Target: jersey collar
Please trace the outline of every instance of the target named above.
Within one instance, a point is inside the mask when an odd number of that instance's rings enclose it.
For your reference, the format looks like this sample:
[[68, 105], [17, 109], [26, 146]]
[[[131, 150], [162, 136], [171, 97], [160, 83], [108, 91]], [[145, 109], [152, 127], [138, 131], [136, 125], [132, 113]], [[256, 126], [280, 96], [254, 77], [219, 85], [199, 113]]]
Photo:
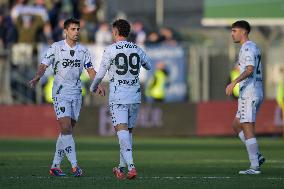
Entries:
[[64, 42], [64, 47], [63, 45], [65, 51], [66, 50], [76, 50], [78, 48], [78, 44], [79, 44], [77, 41], [75, 46], [71, 48], [67, 43], [65, 39]]
[[249, 40], [247, 41], [246, 42], [242, 44], [242, 47], [248, 44], [249, 43], [253, 42]]

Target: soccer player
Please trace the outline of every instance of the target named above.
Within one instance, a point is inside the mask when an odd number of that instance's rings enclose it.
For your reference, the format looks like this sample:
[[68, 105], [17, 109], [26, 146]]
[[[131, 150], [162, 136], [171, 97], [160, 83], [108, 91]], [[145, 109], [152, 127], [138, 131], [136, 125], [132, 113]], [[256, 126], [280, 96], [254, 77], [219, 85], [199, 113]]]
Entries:
[[234, 80], [226, 87], [226, 93], [229, 97], [232, 93], [234, 87], [238, 82], [240, 85], [240, 94], [238, 100], [238, 108], [236, 116], [233, 122], [233, 127], [234, 131], [238, 134], [240, 139], [245, 143], [249, 158], [251, 164], [249, 169], [244, 171], [240, 171], [239, 174], [261, 174], [260, 165], [264, 163], [265, 159], [264, 158], [259, 151], [259, 149], [255, 134], [255, 125], [256, 115], [263, 100], [262, 70], [261, 58], [261, 54], [259, 49], [254, 42], [250, 41], [248, 36], [250, 32], [250, 26], [248, 22], [243, 20], [239, 20], [232, 24], [231, 34], [234, 42], [242, 45], [239, 53], [238, 62], [240, 66], [240, 75]]
[[[91, 85], [90, 90], [92, 92], [96, 91], [98, 86], [108, 70], [110, 83], [109, 106], [113, 125], [117, 134], [120, 146], [120, 163], [118, 167], [113, 168], [114, 175], [119, 179], [124, 179], [125, 176], [129, 179], [134, 179], [137, 175], [132, 156], [132, 130], [135, 125], [136, 120], [140, 103], [141, 103], [141, 92], [139, 79], [139, 75], [141, 66], [147, 70], [151, 70], [150, 60], [143, 50], [136, 45], [130, 42], [127, 42], [127, 38], [130, 32], [130, 25], [127, 20], [119, 19], [112, 24], [112, 33], [115, 43], [106, 47], [102, 59], [99, 71]], [[127, 164], [128, 172], [127, 176], [125, 175], [126, 169]]]
[[[82, 102], [80, 74], [81, 74], [84, 67], [92, 80], [95, 77], [96, 73], [92, 65], [90, 54], [86, 47], [83, 46], [77, 42], [79, 37], [80, 25], [79, 20], [71, 18], [64, 21], [64, 32], [66, 36], [66, 39], [52, 44], [48, 50], [39, 67], [35, 76], [29, 83], [33, 89], [43, 75], [48, 66], [52, 65], [54, 74], [54, 80], [52, 93], [54, 108], [61, 131], [57, 140], [55, 153], [53, 163], [50, 170], [50, 175], [55, 176], [63, 176], [67, 175], [60, 170], [60, 164], [65, 155], [66, 155], [72, 166], [72, 170], [73, 176], [78, 177], [82, 175], [82, 169], [79, 168], [76, 157], [75, 144], [72, 133], [73, 133], [73, 129], [78, 119]], [[104, 95], [104, 89], [99, 86], [98, 92], [100, 95]]]

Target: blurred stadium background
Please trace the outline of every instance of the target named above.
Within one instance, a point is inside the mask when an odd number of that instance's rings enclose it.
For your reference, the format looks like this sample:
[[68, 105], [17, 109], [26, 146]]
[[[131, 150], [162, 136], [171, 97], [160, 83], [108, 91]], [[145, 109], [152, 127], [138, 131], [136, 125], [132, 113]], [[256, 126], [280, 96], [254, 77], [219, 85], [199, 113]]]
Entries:
[[[69, 17], [81, 18], [81, 32], [80, 41], [90, 49], [96, 70], [98, 70], [101, 56], [105, 46], [111, 43], [110, 23], [117, 18], [125, 18], [132, 22], [132, 32], [129, 40], [141, 45], [151, 57], [155, 68], [162, 63], [166, 71], [163, 102], [156, 103], [151, 94], [151, 84], [157, 68], [150, 73], [142, 72], [141, 78], [144, 94], [142, 107], [139, 115], [135, 132], [137, 138], [137, 153], [143, 156], [137, 161], [150, 170], [142, 173], [145, 179], [149, 174], [148, 183], [162, 172], [167, 171], [167, 162], [157, 165], [159, 169], [151, 173], [155, 169], [146, 165], [147, 160], [159, 163], [158, 157], [163, 158], [163, 152], [167, 152], [168, 158], [163, 161], [173, 161], [178, 169], [169, 173], [174, 179], [179, 176], [188, 176], [189, 180], [183, 179], [173, 181], [186, 184], [199, 183], [194, 188], [201, 188], [212, 181], [206, 177], [214, 175], [214, 170], [203, 167], [204, 161], [216, 168], [225, 164], [217, 159], [232, 159], [235, 168], [245, 164], [246, 156], [243, 148], [237, 138], [231, 138], [234, 134], [230, 126], [235, 115], [237, 103], [236, 98], [230, 98], [225, 95], [225, 87], [229, 82], [238, 54], [239, 46], [231, 42], [230, 26], [236, 19], [245, 19], [251, 23], [253, 27], [250, 38], [258, 44], [262, 51], [262, 61], [264, 72], [264, 83], [265, 99], [258, 115], [256, 132], [260, 136], [266, 136], [260, 140], [269, 154], [267, 171], [274, 172], [273, 178], [283, 171], [283, 151], [283, 143], [281, 137], [283, 133], [283, 119], [282, 108], [284, 104], [284, 0], [145, 0], [61, 0], [0, 0], [0, 144], [0, 180], [6, 186], [13, 187], [12, 181], [29, 183], [37, 175], [36, 183], [41, 184], [41, 179], [47, 177], [45, 173], [53, 152], [53, 141], [58, 134], [58, 127], [50, 100], [52, 76], [52, 70], [48, 70], [35, 90], [29, 88], [27, 82], [33, 77], [43, 55], [50, 44], [63, 38], [62, 22]], [[88, 92], [90, 81], [84, 73], [82, 79], [85, 88], [84, 103], [75, 133], [79, 143], [78, 156], [83, 159], [87, 152], [85, 145], [90, 145], [94, 156], [85, 159], [87, 170], [96, 165], [91, 164], [92, 158], [99, 162], [99, 157], [115, 156], [117, 148], [107, 106], [107, 96], [103, 98]], [[217, 176], [224, 184], [213, 181], [215, 187], [221, 188], [230, 184], [224, 176], [229, 175], [236, 182], [240, 179], [231, 175], [234, 170], [228, 166], [225, 172], [222, 168]], [[30, 158], [36, 162], [27, 164], [33, 167], [46, 165], [26, 179], [25, 165], [17, 163], [22, 160], [27, 163]], [[270, 181], [266, 178], [259, 177], [259, 187], [277, 186], [284, 181], [284, 177]], [[105, 162], [99, 165], [97, 176], [101, 176], [99, 182], [104, 182], [104, 175], [110, 174], [102, 168], [109, 165]], [[167, 182], [156, 178], [154, 187], [169, 186]], [[142, 155], [144, 151], [150, 154], [162, 148], [160, 156], [155, 157]], [[189, 174], [182, 168], [186, 165], [195, 167]], [[187, 164], [186, 157], [191, 158], [192, 153], [200, 154]], [[218, 154], [209, 149], [221, 147], [224, 151]], [[105, 154], [100, 145], [111, 150], [111, 154]], [[180, 159], [177, 153], [181, 153], [186, 149], [190, 150]], [[194, 151], [195, 147], [204, 147], [202, 153], [198, 150]], [[38, 152], [42, 152], [42, 158], [33, 156]], [[226, 149], [231, 150], [233, 158], [226, 153]], [[92, 184], [94, 180], [86, 178], [87, 183]], [[116, 186], [112, 180], [108, 188]], [[142, 182], [137, 181], [139, 187], [143, 188]], [[168, 152], [163, 145], [169, 145]], [[165, 181], [168, 175], [163, 173]], [[177, 184], [175, 188], [184, 187]], [[193, 177], [197, 174], [197, 182]], [[242, 154], [236, 156], [239, 150]], [[204, 168], [199, 172], [199, 166]], [[107, 85], [107, 78], [103, 84]], [[219, 136], [223, 138], [211, 139]], [[276, 165], [280, 165], [276, 171]], [[197, 163], [198, 158], [201, 163]]]

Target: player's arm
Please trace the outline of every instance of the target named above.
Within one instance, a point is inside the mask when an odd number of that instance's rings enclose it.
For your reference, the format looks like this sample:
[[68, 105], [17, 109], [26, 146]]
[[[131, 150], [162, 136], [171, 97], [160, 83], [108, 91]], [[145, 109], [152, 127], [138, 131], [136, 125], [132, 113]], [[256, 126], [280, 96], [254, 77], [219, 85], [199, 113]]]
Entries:
[[90, 68], [86, 69], [89, 76], [92, 81], [94, 79], [96, 75], [96, 70], [95, 72], [94, 68]]
[[255, 61], [254, 55], [252, 50], [248, 48], [246, 49], [245, 50], [245, 55], [244, 53], [245, 58], [245, 62], [246, 68], [244, 72], [243, 72], [233, 81], [226, 87], [226, 95], [228, 95], [228, 96], [232, 94], [233, 89], [236, 84], [249, 77], [253, 74], [254, 71]]
[[[87, 49], [85, 56], [85, 60], [84, 67], [86, 70], [91, 80], [93, 81], [97, 73], [93, 67], [93, 65], [91, 61], [91, 55], [89, 51]], [[96, 91], [99, 95], [104, 96], [105, 96], [105, 90], [103, 86], [99, 85], [98, 88], [98, 90]]]
[[47, 67], [51, 65], [54, 60], [55, 56], [55, 46], [53, 45], [51, 45], [49, 49], [47, 51], [45, 56], [42, 61], [42, 62], [39, 67], [36, 73], [36, 74], [33, 79], [29, 81], [29, 84], [31, 88], [34, 88], [35, 86], [43, 75], [44, 75], [45, 72]]
[[103, 65], [101, 64], [99, 71], [96, 75], [90, 87], [90, 91], [92, 92], [96, 92], [98, 90], [96, 89], [100, 89], [98, 87], [105, 75], [107, 71], [107, 68]]
[[[89, 76], [92, 81], [93, 81], [97, 73], [93, 68], [88, 68], [87, 71]], [[105, 90], [103, 86], [102, 85], [98, 85], [98, 90], [96, 91], [99, 95], [104, 96], [105, 96]]]
[[110, 57], [106, 50], [104, 52], [100, 66], [100, 68], [93, 81], [90, 87], [90, 91], [92, 92], [96, 92], [98, 88], [98, 87], [105, 75], [107, 71], [110, 67]]
[[233, 81], [226, 87], [226, 95], [230, 96], [232, 94], [233, 88], [234, 88], [236, 84], [249, 77], [253, 74], [254, 70], [254, 66], [250, 65], [248, 65], [243, 73], [242, 73]]
[[248, 65], [243, 73], [239, 75], [240, 76], [236, 78], [232, 83], [236, 84], [235, 85], [245, 79], [249, 77], [253, 74], [254, 70], [254, 66], [250, 65]]
[[141, 52], [141, 63], [142, 67], [146, 69], [147, 70], [151, 70], [151, 60], [142, 49]]
[[33, 79], [29, 81], [29, 84], [31, 88], [34, 88], [35, 86], [43, 75], [44, 75], [45, 71], [46, 71], [47, 65], [43, 64], [40, 64], [40, 65]]

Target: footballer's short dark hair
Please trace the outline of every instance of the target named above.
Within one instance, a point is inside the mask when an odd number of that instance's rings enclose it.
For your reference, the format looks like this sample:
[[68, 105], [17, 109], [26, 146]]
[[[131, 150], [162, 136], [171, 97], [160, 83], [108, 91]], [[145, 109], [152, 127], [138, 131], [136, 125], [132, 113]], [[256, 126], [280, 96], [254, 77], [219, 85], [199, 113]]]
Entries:
[[119, 35], [124, 37], [128, 37], [128, 36], [130, 32], [131, 27], [128, 21], [127, 21], [123, 19], [119, 19], [115, 21], [114, 21], [112, 25], [113, 28], [117, 28]]
[[68, 28], [70, 24], [75, 24], [80, 25], [80, 21], [78, 19], [74, 18], [68, 18], [70, 19], [66, 19], [64, 22], [64, 29], [67, 29]]
[[251, 27], [249, 23], [247, 21], [243, 20], [238, 20], [240, 21], [237, 21], [232, 24], [232, 28], [241, 28], [246, 30], [248, 34], [249, 32], [250, 34]]

